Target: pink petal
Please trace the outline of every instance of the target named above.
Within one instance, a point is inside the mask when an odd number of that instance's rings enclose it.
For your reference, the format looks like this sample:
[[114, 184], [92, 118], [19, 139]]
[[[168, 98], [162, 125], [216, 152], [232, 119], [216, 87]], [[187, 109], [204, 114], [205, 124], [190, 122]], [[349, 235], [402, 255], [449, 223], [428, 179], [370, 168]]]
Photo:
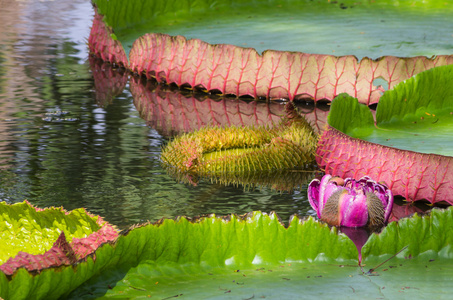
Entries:
[[308, 195], [308, 199], [311, 206], [317, 213], [318, 218], [322, 217], [321, 216], [321, 212], [319, 209], [320, 191], [320, 187], [321, 183], [318, 179], [314, 179], [309, 184], [307, 193]]
[[340, 197], [339, 209], [340, 219], [340, 225], [350, 227], [362, 227], [367, 225], [368, 219], [368, 211], [366, 202], [367, 200], [365, 195], [361, 194], [353, 196], [349, 194], [345, 194]]

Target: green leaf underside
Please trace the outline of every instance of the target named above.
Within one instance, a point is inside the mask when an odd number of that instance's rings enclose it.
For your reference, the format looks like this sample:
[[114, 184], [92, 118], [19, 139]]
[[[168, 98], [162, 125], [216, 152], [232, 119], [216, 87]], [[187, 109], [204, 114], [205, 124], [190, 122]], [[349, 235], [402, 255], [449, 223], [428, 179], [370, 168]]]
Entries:
[[98, 217], [88, 215], [84, 209], [78, 209], [74, 210], [69, 213], [65, 213], [61, 208], [51, 208], [44, 211], [38, 211], [26, 202], [9, 205], [4, 202], [0, 202], [0, 239], [1, 243], [0, 252], [0, 265], [7, 261], [9, 258], [14, 256], [20, 251], [26, 252], [32, 254], [41, 254], [50, 249], [62, 231], [65, 233], [66, 237], [69, 242], [74, 238], [83, 238], [100, 229], [100, 227], [96, 222]]
[[95, 0], [101, 14], [107, 15], [106, 23], [112, 26], [117, 37], [128, 53], [132, 44], [139, 36], [150, 32], [184, 36], [188, 38], [197, 38], [212, 44], [230, 44], [238, 46], [255, 48], [259, 53], [267, 49], [321, 54], [346, 55], [355, 55], [359, 58], [366, 57], [375, 58], [387, 55], [401, 56], [438, 55], [451, 53], [451, 34], [444, 29], [453, 24], [451, 17], [453, 6], [450, 1], [431, 1], [421, 4], [410, 1], [401, 1], [396, 5], [391, 1], [370, 2], [366, 1], [344, 1], [332, 3], [324, 1], [314, 3], [306, 1], [266, 1], [266, 3], [255, 1], [190, 1], [170, 1], [158, 0], [146, 5], [142, 4], [143, 0], [127, 1], [117, 1]]
[[139, 227], [122, 236], [113, 244], [105, 244], [96, 251], [94, 263], [91, 257], [76, 266], [43, 270], [40, 274], [30, 275], [23, 269], [19, 270], [10, 281], [0, 272], [0, 296], [6, 299], [51, 298], [66, 297], [69, 292], [77, 288], [68, 298], [79, 299], [110, 297], [155, 297], [159, 299], [181, 295], [199, 299], [213, 297], [249, 298], [255, 296], [293, 298], [298, 294], [331, 296], [335, 293], [360, 298], [390, 297], [394, 298], [398, 295], [448, 295], [453, 289], [448, 283], [453, 273], [452, 249], [453, 209], [444, 210], [434, 210], [431, 215], [422, 217], [418, 216], [389, 224], [379, 235], [373, 235], [363, 249], [364, 271], [374, 268], [407, 245], [405, 250], [370, 274], [363, 274], [357, 264], [357, 249], [347, 237], [310, 218], [304, 222], [295, 217], [287, 228], [280, 224], [276, 216], [255, 212], [243, 220], [233, 215], [229, 221], [215, 216], [189, 222], [185, 217], [176, 221], [166, 220], [158, 224]]
[[400, 149], [414, 151], [422, 153], [431, 153], [449, 156], [453, 156], [453, 79], [453, 66], [445, 66], [431, 69], [415, 76], [399, 84], [395, 88], [384, 93], [379, 102], [376, 113], [376, 127], [373, 123], [371, 111], [366, 106], [359, 104], [355, 98], [343, 94], [338, 97], [338, 101], [334, 100], [332, 104], [332, 109], [328, 119], [330, 125], [348, 135], [375, 143]]

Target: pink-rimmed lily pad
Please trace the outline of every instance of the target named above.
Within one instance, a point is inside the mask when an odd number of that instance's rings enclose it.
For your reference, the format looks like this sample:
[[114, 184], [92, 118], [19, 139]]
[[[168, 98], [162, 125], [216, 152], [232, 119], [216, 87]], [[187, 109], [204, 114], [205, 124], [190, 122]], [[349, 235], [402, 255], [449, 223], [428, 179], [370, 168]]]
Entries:
[[452, 66], [445, 66], [426, 71], [417, 75], [384, 94], [377, 108], [376, 115], [376, 124], [369, 108], [358, 103], [356, 99], [346, 95], [339, 96], [339, 101], [334, 100], [328, 119], [329, 126], [320, 139], [317, 151], [317, 162], [326, 173], [343, 177], [359, 178], [366, 175], [378, 181], [385, 181], [394, 194], [404, 196], [407, 201], [426, 200], [431, 203], [445, 202], [453, 205], [452, 191], [453, 187], [453, 158], [451, 150], [453, 145], [453, 119]]
[[7, 275], [12, 276], [19, 268], [24, 268], [30, 272], [38, 273], [45, 269], [52, 267], [60, 267], [64, 265], [73, 265], [84, 259], [91, 254], [102, 244], [117, 239], [118, 232], [112, 225], [104, 221], [101, 217], [92, 215], [83, 209], [79, 209], [69, 212], [59, 208], [38, 209], [26, 202], [9, 205], [4, 202], [0, 202], [0, 227], [2, 246], [0, 252], [0, 271]]
[[[340, 292], [347, 297], [373, 298], [384, 295], [391, 298], [401, 295], [401, 287], [405, 287], [405, 293], [422, 296], [434, 293], [445, 296], [453, 291], [447, 281], [451, 278], [452, 237], [449, 233], [452, 227], [453, 209], [445, 210], [433, 210], [429, 215], [410, 218], [391, 223], [379, 234], [373, 234], [363, 246], [367, 236], [353, 234], [357, 247], [343, 234], [311, 218], [304, 219], [294, 216], [286, 226], [280, 222], [278, 216], [272, 213], [253, 212], [243, 216], [232, 215], [221, 217], [212, 215], [195, 218], [180, 217], [174, 220], [165, 219], [153, 224], [146, 223], [122, 232], [114, 241], [102, 244], [92, 255], [74, 265], [67, 265], [46, 268], [37, 273], [20, 267], [12, 277], [0, 272], [0, 297], [7, 299], [96, 299], [102, 297], [119, 297], [124, 298], [147, 297], [163, 298], [184, 296], [191, 298], [233, 297], [246, 298], [254, 295], [273, 298], [293, 298], [302, 294], [317, 297], [324, 295], [334, 296]], [[399, 252], [397, 256], [379, 268], [379, 264]], [[360, 256], [362, 265], [356, 264]], [[376, 285], [381, 286], [382, 290], [376, 289]], [[419, 282], [416, 289], [413, 282]]]
[[[429, 3], [412, 7], [407, 2], [400, 8], [389, 1], [382, 4], [358, 3], [344, 0], [341, 4], [330, 4], [326, 1], [314, 4], [292, 1], [284, 5], [271, 1], [264, 6], [246, 2], [216, 3], [206, 1], [171, 3], [164, 1], [154, 1], [150, 4], [130, 0], [125, 8], [122, 1], [110, 1], [96, 0], [95, 4], [100, 14], [96, 13], [89, 41], [90, 51], [105, 60], [123, 65], [132, 71], [168, 84], [238, 96], [250, 96], [257, 98], [298, 100], [304, 98], [333, 100], [336, 95], [344, 92], [358, 98], [361, 103], [372, 104], [378, 102], [382, 92], [420, 72], [433, 67], [453, 63], [453, 56], [446, 55], [450, 36], [443, 36], [437, 21], [448, 22], [449, 3]], [[337, 56], [330, 47], [337, 42], [316, 41], [311, 37], [307, 39], [296, 39], [295, 35], [287, 41], [300, 40], [300, 47], [289, 51], [269, 50], [261, 53], [256, 50], [261, 42], [251, 48], [228, 43], [228, 38], [218, 44], [209, 43], [195, 37], [200, 28], [208, 30], [212, 22], [204, 27], [203, 18], [212, 21], [212, 14], [218, 22], [224, 20], [232, 26], [245, 18], [241, 13], [268, 17], [275, 12], [276, 7], [284, 7], [286, 13], [293, 11], [294, 18], [300, 22], [286, 28], [303, 28], [306, 36], [316, 28], [311, 21], [326, 32], [334, 32], [336, 40], [358, 40], [365, 44], [354, 47], [352, 41], [341, 45], [349, 55]], [[403, 25], [412, 29], [414, 33], [406, 32], [402, 35], [411, 41], [401, 41], [395, 36], [395, 41], [384, 38], [394, 36], [387, 33], [388, 28], [380, 27], [386, 20], [376, 21], [376, 15], [382, 13], [391, 15], [398, 12], [392, 19], [393, 23], [400, 19]], [[427, 48], [420, 44], [423, 36], [417, 37], [427, 30], [424, 38], [434, 36], [439, 38]], [[335, 23], [325, 29], [316, 17], [319, 13], [326, 14], [325, 19]], [[326, 50], [322, 53], [304, 54], [302, 48], [311, 49], [307, 44]], [[350, 22], [357, 22], [352, 33], [348, 30], [336, 31], [340, 24], [350, 27]], [[371, 52], [361, 52], [363, 58], [359, 61], [354, 54], [364, 46]], [[270, 45], [286, 44], [284, 40], [280, 41], [274, 39], [267, 49], [276, 49]], [[368, 29], [377, 28], [366, 38], [361, 26]], [[177, 33], [178, 24], [184, 34], [191, 36], [190, 40]], [[218, 25], [220, 38], [226, 34], [222, 26]], [[241, 30], [254, 30], [252, 26], [242, 25]], [[394, 50], [409, 47], [407, 53]], [[262, 35], [270, 35], [274, 31], [269, 29]], [[162, 25], [171, 26], [172, 30], [163, 29]], [[421, 55], [431, 55], [444, 54], [429, 58]], [[402, 58], [390, 53], [411, 57]], [[349, 9], [347, 15], [343, 14], [344, 9]], [[292, 37], [288, 33], [278, 35]], [[234, 16], [236, 9], [240, 17]], [[171, 34], [159, 33], [163, 31], [171, 32]], [[319, 31], [315, 36], [323, 36]], [[374, 59], [365, 57], [374, 55]], [[420, 19], [427, 23], [421, 24]]]

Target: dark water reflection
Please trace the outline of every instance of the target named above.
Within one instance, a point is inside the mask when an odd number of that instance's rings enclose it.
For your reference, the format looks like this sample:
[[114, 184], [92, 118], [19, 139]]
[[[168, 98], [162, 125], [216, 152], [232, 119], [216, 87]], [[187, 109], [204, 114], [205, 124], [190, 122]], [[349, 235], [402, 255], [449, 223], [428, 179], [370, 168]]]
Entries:
[[[86, 44], [93, 14], [90, 1], [42, 1], [34, 0], [22, 2], [0, 0], [2, 23], [0, 30], [0, 199], [11, 203], [27, 200], [40, 207], [62, 206], [68, 210], [83, 207], [121, 227], [139, 222], [180, 215], [194, 216], [209, 213], [224, 214], [248, 212], [252, 210], [275, 211], [285, 220], [295, 213], [306, 215], [311, 213], [306, 197], [305, 185], [294, 192], [277, 192], [269, 188], [246, 190], [241, 187], [228, 186], [202, 181], [195, 187], [177, 182], [161, 168], [159, 159], [161, 148], [169, 135], [196, 126], [189, 122], [178, 123], [182, 114], [176, 110], [161, 114], [150, 119], [142, 107], [148, 100], [134, 100], [131, 93], [133, 87], [127, 83], [127, 75], [89, 62]], [[281, 106], [266, 107], [267, 111], [260, 117], [262, 104], [245, 102], [235, 103], [236, 107], [245, 107], [256, 113], [247, 122], [258, 124], [270, 120], [278, 120]], [[210, 101], [210, 113], [217, 112], [214, 106], [232, 108], [219, 100], [191, 99], [191, 104], [184, 103], [184, 112], [195, 111], [201, 106], [199, 124], [209, 122], [204, 105]], [[168, 108], [179, 109], [169, 100], [183, 97], [165, 90], [164, 99]], [[151, 89], [134, 85], [135, 91], [147, 92]], [[243, 119], [250, 113], [240, 114]]]

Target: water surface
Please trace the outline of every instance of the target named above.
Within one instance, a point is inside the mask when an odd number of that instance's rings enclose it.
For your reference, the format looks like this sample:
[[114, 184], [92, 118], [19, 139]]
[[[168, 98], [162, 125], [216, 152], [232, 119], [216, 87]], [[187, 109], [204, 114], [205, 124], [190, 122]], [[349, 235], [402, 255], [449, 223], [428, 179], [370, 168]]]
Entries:
[[278, 192], [270, 188], [253, 188], [246, 191], [243, 186], [225, 186], [202, 179], [196, 187], [179, 182], [165, 172], [160, 163], [161, 148], [171, 135], [203, 125], [236, 122], [255, 124], [278, 121], [282, 104], [271, 105], [235, 99], [200, 99], [164, 91], [152, 94], [151, 87], [140, 86], [128, 80], [128, 75], [89, 59], [86, 43], [92, 21], [93, 11], [90, 0], [24, 1], [2, 0], [0, 4], [2, 23], [0, 30], [0, 201], [11, 203], [27, 200], [38, 207], [61, 206], [68, 210], [82, 207], [121, 227], [149, 220], [155, 221], [163, 217], [174, 217], [180, 215], [194, 216], [210, 213], [222, 215], [233, 213], [241, 214], [254, 210], [275, 211], [286, 221], [291, 214], [313, 215], [306, 198], [306, 184], [302, 183], [294, 192]]

